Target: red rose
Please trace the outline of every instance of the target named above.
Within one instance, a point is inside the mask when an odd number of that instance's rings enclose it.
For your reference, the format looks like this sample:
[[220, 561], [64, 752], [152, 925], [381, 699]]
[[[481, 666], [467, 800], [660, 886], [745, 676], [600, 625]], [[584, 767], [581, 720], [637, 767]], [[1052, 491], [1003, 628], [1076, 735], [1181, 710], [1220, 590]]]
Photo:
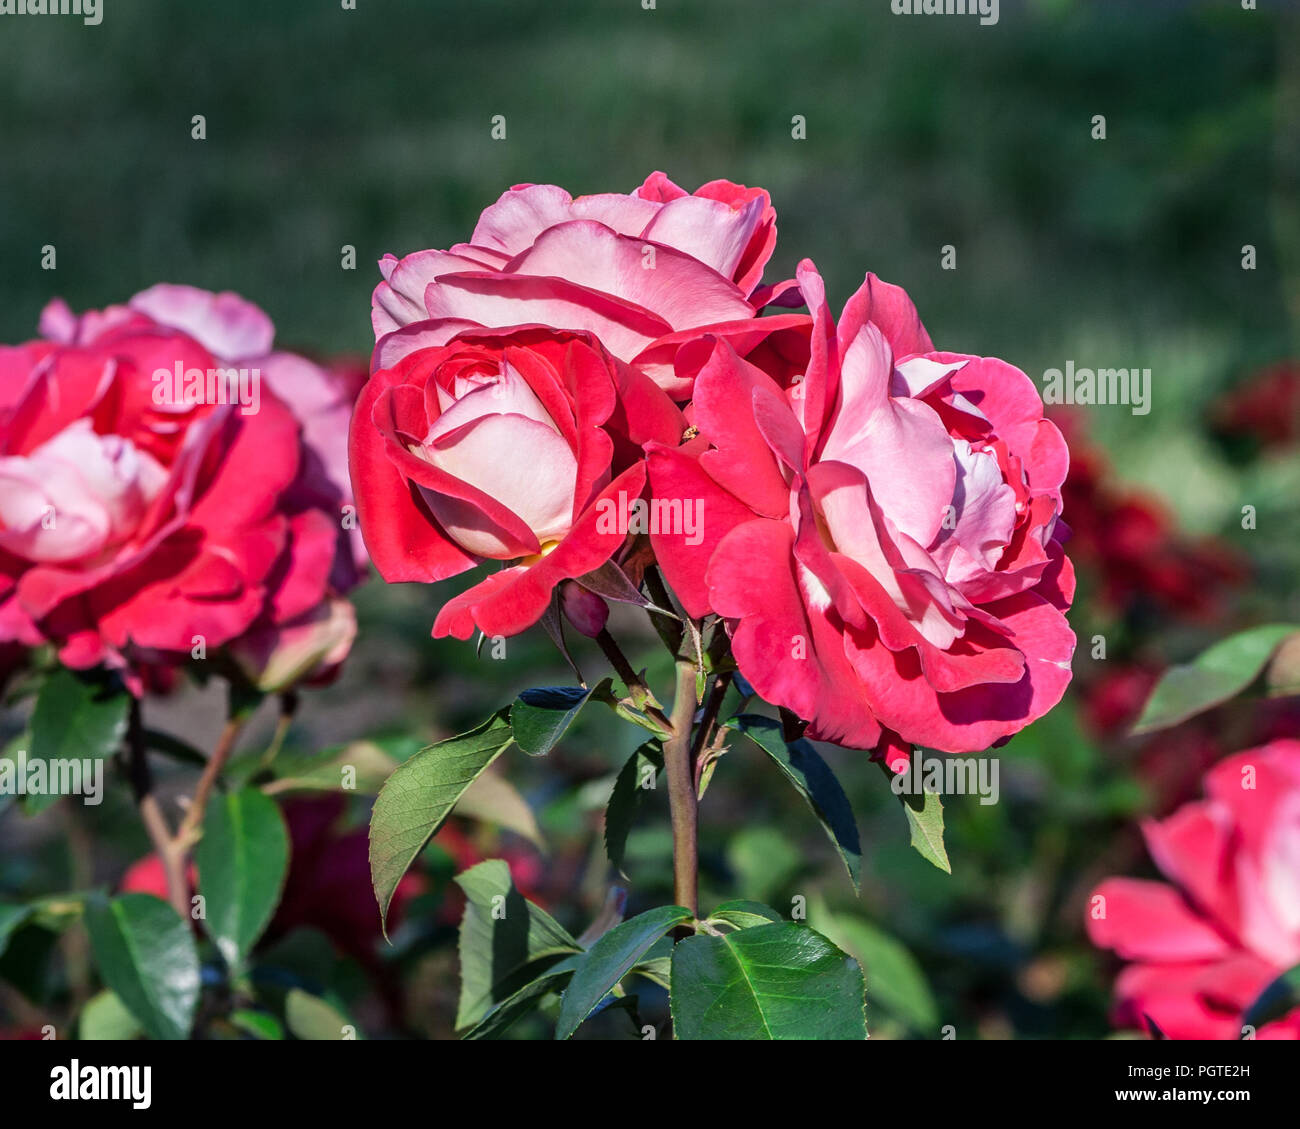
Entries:
[[815, 322], [802, 380], [787, 388], [722, 342], [702, 344], [681, 362], [699, 367], [689, 421], [700, 434], [683, 447], [648, 445], [653, 499], [670, 519], [694, 506], [694, 528], [651, 528], [658, 560], [690, 615], [715, 612], [728, 621], [736, 663], [761, 696], [811, 722], [810, 736], [856, 747], [874, 747], [887, 730], [910, 742], [954, 753], [979, 750], [1018, 731], [1057, 703], [1069, 681], [1074, 639], [1062, 613], [1073, 593], [1073, 576], [1055, 533], [1068, 454], [1029, 377], [999, 360], [935, 352], [907, 294], [870, 276], [834, 325], [825, 303], [821, 279], [806, 261], [798, 277]]
[[[346, 361], [321, 365], [303, 356], [274, 348], [274, 325], [258, 306], [231, 292], [217, 294], [187, 285], [158, 284], [134, 296], [127, 304], [76, 316], [60, 299], [50, 303], [41, 315], [41, 333], [59, 344], [89, 346], [125, 328], [166, 328], [182, 331], [208, 350], [224, 367], [252, 367], [301, 424], [305, 458], [293, 490], [298, 508], [317, 508], [336, 514], [352, 503], [347, 462], [347, 430], [352, 408], [368, 374], [364, 362]], [[357, 570], [364, 570], [366, 561], [360, 536], [353, 525], [352, 542]], [[358, 577], [341, 577], [338, 587], [349, 588]]]
[[[0, 641], [56, 643], [63, 663], [81, 669], [104, 663], [130, 671], [143, 662], [179, 662], [250, 638], [262, 658], [276, 654], [280, 630], [292, 631], [293, 662], [278, 661], [276, 671], [306, 676], [321, 658], [336, 660], [350, 635], [337, 614], [322, 628], [320, 616], [357, 577], [339, 520], [340, 495], [322, 506], [303, 470], [307, 464], [300, 423], [277, 392], [261, 384], [261, 371], [236, 356], [218, 357], [190, 334], [162, 323], [141, 308], [118, 307], [77, 319], [57, 303], [46, 310], [41, 326], [60, 338], [0, 351]], [[258, 337], [266, 315], [231, 295], [208, 296], [205, 308], [235, 317], [230, 339], [259, 357], [270, 344]], [[263, 683], [264, 669], [253, 663], [254, 680]], [[303, 634], [314, 632], [313, 646], [304, 648]]]
[[1294, 361], [1283, 361], [1261, 369], [1220, 398], [1211, 411], [1211, 419], [1216, 431], [1225, 437], [1247, 439], [1263, 450], [1282, 450], [1300, 438], [1300, 364]]
[[648, 378], [616, 360], [588, 335], [532, 328], [464, 333], [443, 345], [406, 354], [392, 368], [376, 371], [359, 399], [351, 430], [351, 467], [362, 530], [372, 560], [387, 581], [439, 581], [487, 561], [513, 562], [449, 602], [437, 617], [433, 634], [468, 639], [476, 627], [489, 636], [518, 634], [542, 617], [558, 584], [598, 569], [624, 543], [625, 533], [599, 520], [614, 499], [639, 497], [646, 481], [640, 443], [681, 436], [681, 414]]

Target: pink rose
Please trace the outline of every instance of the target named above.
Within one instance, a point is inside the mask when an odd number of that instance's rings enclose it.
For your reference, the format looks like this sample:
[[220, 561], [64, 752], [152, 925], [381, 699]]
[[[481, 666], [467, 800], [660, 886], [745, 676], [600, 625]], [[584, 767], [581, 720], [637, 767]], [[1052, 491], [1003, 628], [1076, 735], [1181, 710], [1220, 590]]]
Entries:
[[25, 456], [0, 457], [0, 548], [13, 556], [45, 564], [58, 564], [96, 557], [117, 548], [138, 528], [146, 511], [167, 485], [167, 472], [154, 457], [119, 435], [97, 435], [89, 418], [77, 420]]
[[[1151, 855], [1169, 883], [1114, 877], [1102, 882], [1090, 900], [1086, 921], [1091, 941], [1132, 962], [1116, 982], [1116, 1023], [1143, 1029], [1148, 1015], [1168, 1037], [1176, 1039], [1241, 1039], [1244, 1012], [1275, 978], [1300, 961], [1300, 741], [1286, 739], [1234, 755], [1212, 768], [1205, 777], [1206, 800], [1187, 804], [1164, 821], [1147, 821], [1142, 827]], [[1300, 1008], [1259, 1029], [1256, 1038], [1300, 1038]]]
[[703, 331], [728, 340], [743, 355], [768, 346], [770, 337], [807, 328], [803, 314], [755, 318], [764, 304], [780, 301], [788, 285], [759, 289], [762, 272], [776, 242], [775, 212], [765, 191], [716, 180], [689, 194], [656, 172], [634, 193], [575, 197], [554, 185], [517, 185], [484, 211], [469, 242], [444, 251], [425, 250], [400, 259], [387, 255], [379, 264], [385, 280], [374, 291], [372, 321], [377, 340], [372, 369], [390, 368], [411, 350], [443, 345], [465, 329], [533, 324], [590, 332], [617, 358], [638, 367], [679, 400], [690, 396], [691, 378], [673, 365], [678, 349]]
[[[322, 365], [296, 354], [274, 349], [274, 324], [260, 308], [233, 292], [214, 293], [186, 285], [158, 284], [132, 297], [127, 304], [76, 316], [61, 299], [50, 303], [41, 316], [41, 332], [51, 340], [68, 345], [90, 345], [125, 328], [168, 328], [182, 331], [211, 353], [221, 366], [254, 370], [302, 425], [305, 462], [295, 488], [304, 507], [331, 509], [349, 514], [353, 505], [347, 463], [347, 431], [352, 409], [367, 375], [363, 365], [344, 363]], [[350, 523], [357, 576], [338, 579], [344, 588], [356, 583], [367, 564], [360, 532]]]
[[469, 638], [476, 627], [489, 636], [518, 634], [544, 615], [557, 585], [602, 567], [624, 543], [626, 530], [609, 529], [600, 521], [606, 501], [641, 495], [646, 477], [639, 444], [651, 438], [680, 437], [683, 425], [679, 411], [649, 379], [617, 361], [587, 335], [531, 328], [463, 333], [444, 345], [413, 351], [373, 376], [358, 401], [351, 432], [352, 471], [362, 529], [372, 561], [387, 581], [439, 581], [487, 561], [512, 562], [448, 603], [437, 617], [433, 634]]
[[[252, 379], [210, 375], [264, 354], [270, 339], [265, 315], [235, 297], [167, 287], [145, 292], [133, 305], [75, 318], [60, 302], [47, 307], [41, 324], [56, 340], [0, 350], [0, 642], [56, 644], [64, 664], [81, 669], [104, 663], [125, 670], [138, 690], [142, 664], [184, 662], [200, 641], [208, 654], [255, 631], [264, 654], [275, 649], [267, 636], [292, 626], [296, 666], [305, 670], [301, 627], [356, 579], [341, 525], [339, 495], [320, 506], [311, 500], [322, 486], [303, 477], [308, 462], [300, 424], [275, 392]], [[188, 333], [154, 319], [150, 296], [182, 296], [195, 330], [229, 351], [220, 358]], [[321, 639], [320, 660], [338, 659], [340, 634]], [[166, 378], [175, 373], [201, 378], [189, 391]]]
[[364, 363], [341, 361], [321, 365], [300, 355], [276, 351], [260, 361], [262, 374], [269, 387], [288, 405], [301, 424], [304, 450], [304, 464], [295, 488], [295, 503], [305, 508], [316, 508], [341, 516], [343, 528], [347, 530], [352, 557], [352, 570], [335, 578], [339, 587], [345, 590], [363, 578], [369, 564], [356, 515], [348, 465], [348, 432], [354, 405], [369, 375]]
[[357, 618], [353, 605], [343, 597], [331, 596], [302, 613], [283, 621], [270, 619], [259, 622], [229, 645], [230, 654], [250, 684], [266, 693], [279, 691], [302, 683], [322, 685], [332, 681], [339, 673], [357, 635]]
[[1069, 680], [1074, 638], [1062, 614], [1073, 593], [1073, 574], [1057, 540], [1061, 485], [1067, 471], [1067, 449], [1055, 426], [1043, 420], [1040, 396], [1026, 375], [999, 360], [936, 352], [907, 294], [869, 275], [835, 324], [825, 303], [822, 280], [806, 261], [798, 278], [815, 323], [801, 378], [787, 388], [722, 341], [701, 340], [677, 360], [698, 372], [688, 420], [700, 434], [682, 447], [652, 444], [647, 448], [653, 497], [670, 514], [694, 505], [699, 531], [652, 526], [652, 540], [665, 575], [692, 616], [715, 612], [727, 620], [739, 669], [763, 697], [810, 721], [810, 736], [860, 748], [874, 747], [884, 735], [948, 752], [978, 751], [1013, 734], [1057, 704]]

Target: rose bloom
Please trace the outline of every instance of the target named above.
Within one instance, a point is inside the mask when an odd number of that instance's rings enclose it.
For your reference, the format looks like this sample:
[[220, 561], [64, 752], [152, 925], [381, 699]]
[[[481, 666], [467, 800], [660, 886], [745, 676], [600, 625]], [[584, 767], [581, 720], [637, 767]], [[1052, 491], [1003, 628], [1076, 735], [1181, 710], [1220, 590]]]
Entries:
[[[154, 287], [123, 306], [75, 318], [61, 302], [50, 305], [41, 318], [45, 339], [0, 351], [0, 641], [32, 646], [53, 642], [64, 664], [79, 669], [105, 664], [123, 670], [138, 692], [144, 665], [185, 662], [201, 640], [206, 653], [225, 646], [253, 681], [268, 690], [321, 673], [340, 662], [355, 632], [355, 617], [342, 595], [358, 578], [340, 518], [344, 497], [315, 472], [316, 454], [303, 443], [304, 427], [287, 405], [302, 384], [294, 379], [255, 381], [249, 359], [266, 359], [277, 372], [294, 363], [289, 359], [272, 360], [269, 322], [261, 311], [233, 295], [213, 295], [183, 287]], [[234, 365], [251, 370], [241, 389], [205, 380], [197, 398], [161, 374], [208, 373]]]
[[[651, 540], [667, 578], [692, 617], [714, 612], [726, 619], [738, 667], [760, 695], [809, 721], [809, 736], [863, 749], [901, 740], [949, 752], [978, 751], [1015, 733], [1055, 705], [1065, 691], [1075, 639], [1063, 615], [1073, 594], [1073, 574], [1060, 545], [1061, 486], [1069, 458], [1059, 431], [1043, 419], [1041, 399], [1029, 377], [1000, 360], [937, 352], [904, 291], [870, 276], [834, 324], [815, 267], [805, 261], [797, 277], [815, 322], [802, 378], [788, 387], [738, 356], [728, 342], [703, 340], [679, 355], [678, 364], [696, 371], [689, 422], [700, 434], [682, 446], [648, 445], [653, 502], [663, 510]], [[696, 506], [702, 535], [690, 538], [674, 527], [676, 507]]]
[[351, 464], [361, 526], [372, 561], [387, 581], [435, 581], [459, 574], [481, 562], [500, 561], [506, 565], [446, 605], [435, 620], [434, 635], [468, 639], [477, 627], [488, 636], [517, 635], [545, 614], [557, 587], [602, 567], [625, 542], [627, 530], [601, 519], [609, 510], [641, 495], [646, 481], [640, 445], [652, 439], [678, 441], [684, 426], [679, 410], [649, 378], [613, 357], [589, 334], [529, 328], [463, 331], [445, 344], [405, 353], [392, 367], [375, 372], [358, 401], [351, 432]]
[[767, 304], [785, 302], [791, 283], [760, 288], [761, 275], [776, 241], [775, 214], [766, 191], [719, 180], [688, 193], [657, 172], [631, 195], [612, 193], [577, 197], [554, 185], [516, 185], [483, 212], [468, 243], [381, 260], [384, 280], [374, 292], [372, 321], [377, 341], [372, 369], [390, 368], [414, 349], [443, 345], [465, 329], [536, 324], [592, 333], [614, 357], [638, 367], [679, 400], [689, 397], [692, 380], [674, 364], [677, 351], [704, 331], [728, 340], [743, 355], [756, 351], [769, 356], [783, 336], [807, 328], [805, 315], [754, 316]]
[[[1086, 923], [1092, 941], [1132, 962], [1117, 979], [1115, 1019], [1120, 1026], [1144, 1028], [1146, 1015], [1171, 1039], [1239, 1039], [1245, 1011], [1275, 978], [1300, 961], [1300, 741], [1285, 738], [1225, 759], [1205, 775], [1206, 800], [1187, 804], [1164, 821], [1148, 821], [1142, 828], [1152, 857], [1170, 883], [1124, 878], [1108, 878], [1093, 892]], [[1300, 1008], [1258, 1030], [1257, 1038], [1300, 1038]]]
[[[233, 292], [215, 293], [188, 286], [161, 283], [134, 296], [127, 304], [76, 316], [61, 299], [51, 302], [42, 313], [40, 326], [43, 337], [67, 345], [88, 345], [125, 327], [160, 327], [182, 331], [210, 352], [222, 367], [254, 369], [302, 425], [303, 467], [294, 488], [299, 506], [341, 511], [353, 505], [347, 462], [347, 430], [353, 407], [368, 375], [364, 364], [346, 360], [323, 364], [274, 347], [275, 327], [266, 312]], [[364, 544], [353, 522], [352, 546], [358, 570], [365, 570]], [[343, 579], [342, 587], [349, 587], [357, 578]]]

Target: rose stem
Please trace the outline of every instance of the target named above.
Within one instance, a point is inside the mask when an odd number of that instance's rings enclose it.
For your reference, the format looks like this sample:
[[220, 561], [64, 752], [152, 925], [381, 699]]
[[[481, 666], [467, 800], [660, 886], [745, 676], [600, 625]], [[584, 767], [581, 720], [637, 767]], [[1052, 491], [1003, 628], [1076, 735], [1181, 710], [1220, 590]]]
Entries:
[[671, 822], [673, 834], [674, 901], [698, 916], [698, 887], [697, 796], [691, 750], [692, 725], [696, 708], [696, 668], [692, 662], [680, 658], [676, 665], [676, 688], [671, 723], [671, 736], [664, 742], [664, 760], [669, 792]]
[[169, 902], [183, 919], [189, 917], [188, 891], [186, 882], [183, 852], [179, 851], [153, 790], [152, 774], [149, 767], [144, 742], [140, 700], [132, 697], [128, 719], [127, 743], [128, 769], [140, 816], [151, 843], [163, 866]]
[[280, 711], [273, 737], [259, 764], [259, 768], [264, 770], [269, 768], [282, 748], [296, 715], [299, 702], [297, 691], [287, 690], [280, 695]]
[[[636, 690], [649, 691], [643, 679], [637, 674], [611, 634], [607, 629], [603, 629], [596, 637], [596, 641], [616, 672], [626, 685], [630, 694], [635, 695]], [[642, 711], [668, 732], [672, 732], [672, 723], [659, 709], [647, 704]]]
[[200, 777], [193, 800], [186, 812], [176, 836], [176, 841], [184, 858], [195, 841], [199, 838], [202, 821], [212, 791], [231, 754], [246, 720], [246, 715], [236, 715], [229, 719]]
[[713, 727], [717, 720], [724, 699], [732, 681], [732, 672], [727, 671], [720, 674], [715, 678], [708, 698], [706, 702], [691, 754], [692, 768], [698, 789], [698, 777], [702, 762], [701, 754], [708, 744]]

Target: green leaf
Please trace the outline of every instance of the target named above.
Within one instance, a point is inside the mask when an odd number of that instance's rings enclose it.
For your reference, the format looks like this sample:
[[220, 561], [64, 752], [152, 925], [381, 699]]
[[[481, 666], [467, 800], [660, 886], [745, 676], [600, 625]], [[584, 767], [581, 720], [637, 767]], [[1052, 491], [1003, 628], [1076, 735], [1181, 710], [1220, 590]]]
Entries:
[[663, 754], [659, 742], [646, 742], [635, 751], [618, 774], [606, 808], [604, 826], [604, 838], [609, 861], [619, 872], [623, 873], [627, 839], [642, 799], [648, 789], [642, 786], [643, 779], [655, 780], [663, 768]]
[[[260, 787], [267, 796], [289, 791], [346, 791], [353, 794], [372, 795], [378, 792], [386, 780], [398, 766], [398, 761], [372, 741], [355, 741], [341, 748], [321, 754], [281, 753], [273, 763], [276, 779]], [[261, 767], [261, 753], [249, 758], [248, 776], [253, 776]]]
[[230, 1013], [229, 1020], [236, 1028], [259, 1040], [278, 1041], [284, 1039], [284, 1029], [276, 1017], [267, 1013], [248, 1009], [236, 1009]]
[[205, 899], [206, 927], [230, 969], [241, 970], [243, 962], [271, 918], [279, 898], [288, 869], [290, 840], [282, 813], [278, 805], [255, 788], [214, 797], [204, 816], [203, 833], [194, 853], [199, 877], [199, 891]]
[[723, 923], [730, 925], [737, 929], [744, 929], [785, 920], [779, 912], [760, 902], [742, 899], [724, 902], [712, 911], [708, 919], [709, 924]]
[[79, 1039], [94, 1041], [106, 1040], [115, 1041], [134, 1039], [143, 1032], [140, 1024], [115, 993], [105, 989], [93, 997], [85, 1004], [78, 1021]]
[[128, 893], [107, 901], [91, 901], [86, 904], [85, 921], [98, 968], [104, 981], [153, 1038], [177, 1040], [188, 1038], [200, 990], [199, 961], [191, 926], [166, 902], [147, 894]]
[[[951, 867], [944, 843], [944, 825], [943, 808], [940, 795], [924, 789], [921, 795], [902, 793], [898, 794], [911, 832], [911, 844], [921, 856], [946, 873], [951, 874]], [[887, 779], [893, 781], [895, 775], [883, 762], [879, 764]]]
[[671, 938], [664, 937], [652, 947], [633, 967], [632, 974], [646, 978], [666, 990], [670, 988], [671, 972], [671, 957], [674, 944]]
[[1258, 1028], [1279, 1019], [1300, 1006], [1300, 965], [1296, 965], [1273, 980], [1247, 1010], [1243, 1018], [1243, 1025]]
[[939, 794], [926, 791], [922, 797], [903, 797], [903, 804], [911, 832], [911, 844], [922, 856], [942, 871], [951, 874], [951, 868], [943, 838], [944, 822], [942, 802]]
[[751, 714], [734, 718], [728, 724], [748, 737], [772, 758], [807, 802], [841, 856], [855, 890], [860, 891], [862, 854], [858, 830], [849, 801], [833, 772], [810, 742], [801, 739], [788, 745], [784, 740], [780, 723], [773, 719]]
[[29, 903], [30, 915], [28, 923], [56, 933], [60, 932], [70, 924], [81, 919], [84, 913], [85, 902], [89, 898], [102, 897], [102, 891], [85, 892], [71, 891], [64, 893], [35, 898]]
[[0, 903], [0, 957], [4, 954], [10, 938], [15, 931], [32, 913], [32, 907], [13, 903]]
[[1283, 640], [1275, 652], [1268, 666], [1265, 681], [1267, 694], [1271, 697], [1282, 697], [1300, 695], [1300, 631]]
[[764, 1039], [865, 1039], [864, 981], [860, 966], [820, 934], [805, 926], [789, 923], [772, 923], [719, 936], [699, 935], [678, 942], [673, 951], [671, 1009], [676, 1037], [683, 1039], [759, 1040]]
[[555, 1037], [560, 1040], [569, 1038], [651, 947], [674, 928], [694, 918], [689, 910], [679, 906], [667, 906], [648, 911], [609, 930], [579, 959], [574, 975], [563, 995]]
[[462, 1037], [466, 1040], [493, 1040], [501, 1037], [516, 1022], [525, 1015], [536, 1008], [547, 995], [561, 990], [573, 972], [580, 955], [575, 954], [552, 965], [538, 977], [492, 1008], [483, 1019]]
[[612, 700], [610, 689], [613, 679], [605, 678], [590, 688], [572, 687], [552, 687], [536, 688], [523, 691], [510, 709], [510, 722], [516, 742], [525, 753], [534, 756], [546, 755], [551, 751], [574, 722], [585, 705], [594, 698]]
[[286, 1023], [296, 1039], [310, 1041], [337, 1041], [361, 1038], [360, 1031], [343, 1013], [326, 1000], [297, 988], [290, 988], [285, 1001], [285, 1011]]
[[907, 948], [894, 938], [867, 921], [844, 914], [831, 915], [815, 912], [811, 916], [817, 927], [837, 945], [858, 960], [865, 972], [868, 1009], [876, 1005], [918, 1034], [933, 1035], [939, 1028], [938, 1007], [924, 973]]
[[521, 836], [545, 853], [547, 848], [531, 807], [511, 782], [498, 772], [490, 771], [482, 774], [471, 784], [457, 803], [456, 812], [457, 816], [494, 824]]
[[[31, 718], [31, 740], [27, 755], [28, 764], [44, 761], [48, 779], [51, 761], [98, 761], [117, 752], [126, 733], [131, 696], [117, 683], [100, 677], [82, 675], [61, 667], [47, 677], [41, 687]], [[26, 796], [24, 810], [32, 814], [46, 809], [61, 797], [50, 788], [43, 794]]]
[[627, 890], [615, 885], [608, 889], [600, 911], [593, 917], [586, 928], [577, 937], [577, 943], [583, 950], [587, 950], [606, 933], [623, 922], [627, 898]]
[[399, 881], [430, 839], [438, 831], [467, 787], [511, 744], [512, 731], [504, 709], [473, 730], [424, 749], [398, 767], [383, 786], [375, 802], [370, 821], [369, 853], [372, 880], [385, 932], [388, 908]]
[[735, 889], [745, 896], [765, 903], [775, 900], [785, 900], [789, 895], [789, 884], [805, 863], [804, 857], [776, 827], [759, 824], [743, 828], [730, 838], [726, 851], [726, 861], [736, 875]]
[[1159, 680], [1131, 732], [1142, 734], [1176, 725], [1189, 718], [1223, 703], [1242, 691], [1258, 677], [1284, 639], [1300, 631], [1300, 625], [1270, 624], [1249, 629], [1216, 643], [1190, 663], [1171, 667]]
[[545, 911], [527, 900], [514, 888], [508, 865], [502, 860], [486, 860], [454, 878], [466, 895], [466, 906], [459, 937], [461, 987], [456, 1024], [457, 1031], [480, 1024], [491, 1010], [537, 976], [543, 969], [537, 967], [539, 962], [555, 960], [582, 951], [576, 940]]

